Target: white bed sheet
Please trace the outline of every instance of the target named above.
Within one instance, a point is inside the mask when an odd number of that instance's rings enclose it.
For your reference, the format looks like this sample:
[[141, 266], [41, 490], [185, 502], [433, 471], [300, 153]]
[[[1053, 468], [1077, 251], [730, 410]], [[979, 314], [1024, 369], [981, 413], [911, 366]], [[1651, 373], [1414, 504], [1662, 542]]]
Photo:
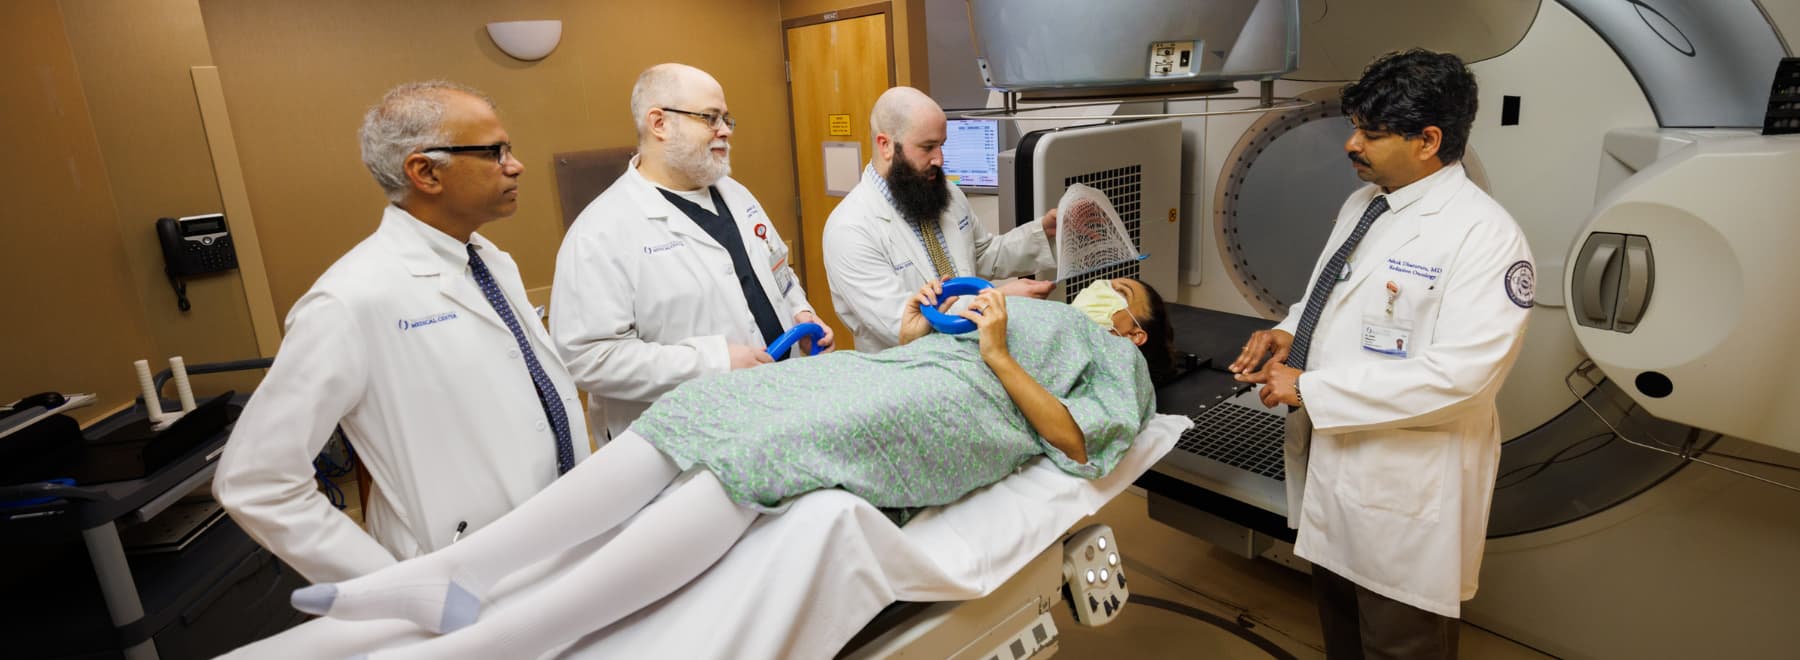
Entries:
[[[1065, 474], [1040, 457], [1015, 474], [947, 506], [924, 511], [901, 529], [865, 501], [840, 490], [820, 491], [798, 498], [787, 512], [760, 518], [720, 562], [676, 593], [615, 624], [590, 633], [548, 657], [579, 658], [830, 658], [884, 607], [895, 601], [973, 600], [991, 592], [1076, 524], [1118, 495], [1166, 454], [1192, 422], [1185, 417], [1160, 415], [1149, 423], [1114, 472], [1091, 482]], [[431, 635], [405, 620], [345, 621], [317, 619], [227, 655], [246, 658], [299, 657], [342, 658], [424, 640]], [[531, 594], [609, 538], [601, 537], [517, 572], [499, 583], [488, 606], [491, 612], [527, 603]]]

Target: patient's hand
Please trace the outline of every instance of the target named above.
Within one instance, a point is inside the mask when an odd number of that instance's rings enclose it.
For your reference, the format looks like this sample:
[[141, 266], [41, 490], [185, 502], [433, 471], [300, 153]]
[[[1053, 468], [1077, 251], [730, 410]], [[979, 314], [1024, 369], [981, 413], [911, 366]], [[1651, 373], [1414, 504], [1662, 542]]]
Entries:
[[[920, 311], [922, 305], [932, 305], [942, 293], [942, 280], [928, 282], [923, 286], [908, 300], [903, 308], [898, 338], [901, 345], [906, 344], [933, 331], [929, 322]], [[943, 301], [940, 305], [940, 310], [947, 309], [950, 301]]]
[[980, 351], [984, 359], [989, 361], [1003, 357], [1010, 358], [1006, 335], [1007, 319], [1005, 296], [1000, 290], [991, 288], [979, 292], [974, 303], [958, 313], [962, 318], [968, 319], [976, 324], [979, 334]]

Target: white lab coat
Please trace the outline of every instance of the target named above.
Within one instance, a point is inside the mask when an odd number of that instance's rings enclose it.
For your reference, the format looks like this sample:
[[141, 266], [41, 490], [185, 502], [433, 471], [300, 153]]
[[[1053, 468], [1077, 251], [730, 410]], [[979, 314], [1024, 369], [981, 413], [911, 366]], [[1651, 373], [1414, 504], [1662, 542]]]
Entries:
[[[899, 325], [905, 301], [928, 281], [938, 279], [932, 262], [914, 229], [887, 200], [873, 166], [867, 166], [860, 181], [830, 214], [823, 232], [822, 249], [835, 312], [853, 334], [857, 351], [872, 352], [898, 345]], [[961, 190], [950, 185], [951, 202], [939, 219], [946, 252], [959, 276], [979, 276], [990, 280], [1031, 274], [1055, 266], [1054, 252], [1039, 221], [1030, 222], [998, 236], [988, 233], [974, 217]]]
[[[1349, 277], [1334, 288], [1323, 311], [1299, 385], [1305, 406], [1289, 418], [1287, 446], [1290, 524], [1299, 530], [1295, 553], [1381, 595], [1443, 616], [1458, 617], [1461, 603], [1475, 594], [1502, 439], [1494, 399], [1521, 346], [1530, 301], [1532, 256], [1524, 236], [1509, 214], [1453, 164], [1388, 196], [1391, 209], [1352, 255]], [[1371, 184], [1350, 195], [1312, 277], [1350, 233], [1378, 189]], [[1384, 355], [1364, 348], [1365, 331], [1377, 326], [1404, 329], [1407, 356]], [[1303, 297], [1278, 327], [1293, 333], [1304, 308]], [[1392, 330], [1374, 329], [1385, 349], [1396, 337]], [[1390, 281], [1399, 289], [1389, 315]]]
[[[598, 443], [622, 433], [654, 400], [683, 382], [730, 370], [728, 343], [759, 347], [766, 345], [744, 296], [728, 251], [668, 200], [639, 171], [636, 156], [627, 171], [581, 212], [567, 233], [559, 251], [550, 308], [551, 336], [579, 386], [589, 394], [589, 422]], [[789, 262], [787, 248], [764, 209], [744, 186], [727, 177], [715, 183], [736, 222], [750, 263], [784, 330], [794, 326], [794, 316], [811, 308]], [[755, 234], [762, 226], [766, 239]]]
[[[376, 232], [339, 259], [291, 309], [279, 355], [236, 424], [214, 478], [214, 494], [244, 531], [314, 582], [345, 580], [447, 545], [462, 521], [470, 534], [518, 505], [557, 478], [555, 439], [516, 342], [471, 277], [465, 245], [389, 205]], [[478, 234], [471, 237], [527, 333], [538, 359], [555, 385], [568, 413], [577, 460], [590, 453], [574, 386], [529, 303], [514, 260]], [[312, 460], [340, 423], [375, 484], [365, 511], [367, 533], [326, 501], [314, 482]]]

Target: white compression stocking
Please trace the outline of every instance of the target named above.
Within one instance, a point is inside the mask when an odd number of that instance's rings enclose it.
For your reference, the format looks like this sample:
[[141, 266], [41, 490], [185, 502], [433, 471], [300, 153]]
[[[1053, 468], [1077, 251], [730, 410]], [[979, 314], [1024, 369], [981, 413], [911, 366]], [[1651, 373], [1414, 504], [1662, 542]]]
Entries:
[[610, 443], [516, 509], [449, 547], [343, 583], [316, 585], [295, 591], [291, 602], [301, 611], [344, 619], [405, 618], [433, 632], [447, 632], [474, 623], [488, 590], [503, 576], [610, 530], [655, 499], [680, 473], [674, 463], [639, 436], [630, 432]]
[[533, 658], [589, 632], [603, 628], [668, 595], [696, 578], [726, 553], [756, 518], [756, 512], [733, 503], [711, 472], [703, 472], [663, 496], [594, 553], [529, 596], [459, 631], [416, 645], [375, 654], [375, 658]]

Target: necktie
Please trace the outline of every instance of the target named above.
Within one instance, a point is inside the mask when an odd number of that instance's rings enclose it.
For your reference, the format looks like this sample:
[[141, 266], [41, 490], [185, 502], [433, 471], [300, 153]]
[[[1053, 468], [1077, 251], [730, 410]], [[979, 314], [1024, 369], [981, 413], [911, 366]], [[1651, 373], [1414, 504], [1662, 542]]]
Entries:
[[1305, 370], [1311, 340], [1329, 295], [1337, 283], [1349, 256], [1355, 249], [1374, 221], [1389, 208], [1385, 196], [1377, 196], [1370, 203], [1351, 234], [1331, 257], [1319, 274], [1312, 288], [1302, 315], [1298, 323], [1293, 343], [1286, 361], [1287, 365], [1296, 369]]
[[542, 367], [528, 341], [517, 318], [490, 272], [476, 252], [475, 246], [471, 244], [468, 249], [470, 267], [476, 282], [490, 304], [513, 335], [551, 427], [555, 435], [559, 475], [573, 468], [572, 440], [567, 416], [558, 392]]
[[956, 275], [955, 269], [937, 237], [938, 232], [937, 219], [933, 218], [929, 226], [921, 223], [919, 227], [921, 238], [935, 269], [940, 277]]

